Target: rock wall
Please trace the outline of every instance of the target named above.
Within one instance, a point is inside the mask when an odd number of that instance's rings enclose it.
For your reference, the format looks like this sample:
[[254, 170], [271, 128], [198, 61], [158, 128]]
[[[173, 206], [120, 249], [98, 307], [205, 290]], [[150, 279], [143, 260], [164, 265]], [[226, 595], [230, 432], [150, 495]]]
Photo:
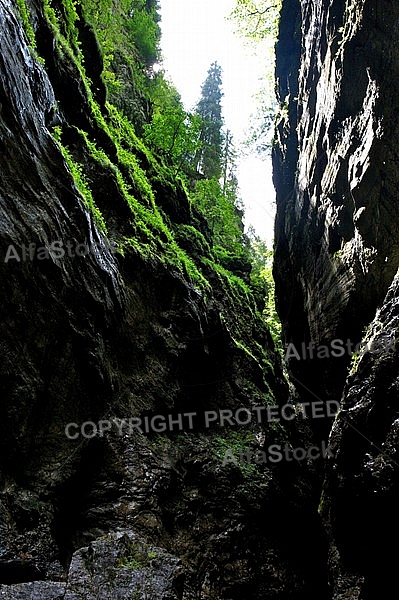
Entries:
[[[279, 312], [285, 327], [285, 341], [300, 349], [302, 343], [328, 344], [335, 339], [350, 340], [355, 346], [360, 340], [364, 329], [373, 317], [377, 306], [381, 304], [397, 270], [398, 252], [398, 215], [395, 209], [397, 181], [396, 167], [398, 57], [396, 52], [398, 11], [394, 3], [360, 2], [292, 2], [284, 2], [286, 18], [281, 22], [283, 31], [291, 31], [294, 23], [298, 22], [295, 34], [287, 43], [281, 38], [278, 49], [277, 75], [282, 106], [274, 153], [275, 179], [278, 192], [278, 209], [276, 233], [276, 263], [275, 272]], [[342, 360], [299, 361], [295, 358], [290, 363], [293, 375], [305, 386], [318, 395], [339, 395], [342, 389], [349, 357], [347, 352]], [[294, 38], [300, 46], [300, 52], [292, 52]]]
[[[335, 457], [326, 463], [326, 479], [320, 507], [330, 538], [329, 571], [331, 596], [335, 599], [376, 599], [387, 595], [394, 584], [390, 543], [395, 544], [397, 487], [397, 416], [394, 408], [397, 383], [396, 323], [399, 213], [397, 209], [398, 75], [399, 8], [397, 3], [368, 0], [324, 0], [296, 2], [284, 1], [277, 55], [277, 76], [281, 107], [274, 151], [274, 177], [277, 190], [276, 253], [274, 269], [278, 306], [289, 351], [288, 367], [301, 398], [308, 400], [342, 398], [342, 408], [333, 425], [331, 441]], [[364, 336], [362, 343], [370, 351], [351, 354]], [[345, 344], [345, 351], [331, 352], [338, 339]], [[325, 434], [325, 425], [316, 434]]]
[[375, 350], [364, 355], [348, 377], [343, 396], [341, 410], [332, 429], [330, 438], [334, 459], [328, 462], [320, 506], [320, 511], [330, 538], [329, 566], [331, 586], [334, 600], [343, 598], [358, 599], [376, 599], [389, 594], [396, 584], [393, 547], [398, 534], [398, 527], [396, 514], [399, 497], [398, 480], [399, 461], [398, 452], [399, 439], [397, 406], [398, 388], [398, 354], [396, 342], [398, 338], [398, 280], [396, 276], [387, 295], [370, 326], [365, 341], [369, 342]]

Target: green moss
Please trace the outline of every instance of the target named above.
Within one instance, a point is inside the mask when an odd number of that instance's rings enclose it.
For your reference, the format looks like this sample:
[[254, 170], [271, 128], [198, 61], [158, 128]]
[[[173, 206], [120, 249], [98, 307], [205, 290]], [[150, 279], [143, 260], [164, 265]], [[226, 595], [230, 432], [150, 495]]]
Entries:
[[117, 146], [118, 152], [118, 158], [120, 165], [123, 165], [127, 170], [140, 196], [141, 200], [146, 200], [147, 205], [153, 208], [155, 207], [154, 193], [143, 169], [140, 167], [136, 158], [132, 153], [125, 150], [118, 144]]
[[79, 18], [76, 8], [77, 3], [73, 0], [62, 0], [62, 6], [65, 16], [65, 27], [64, 36], [70, 46], [74, 51], [81, 61], [83, 61], [83, 56], [81, 52], [81, 43], [78, 36], [79, 36], [78, 29], [76, 24]]
[[[222, 267], [206, 258], [202, 258], [201, 262], [218, 275], [219, 283], [218, 288], [224, 291], [223, 309], [220, 313], [220, 319], [233, 342], [251, 361], [256, 363], [262, 374], [267, 391], [266, 396], [275, 404], [274, 395], [268, 383], [269, 377], [266, 375], [274, 376], [274, 368], [266, 350], [261, 344], [254, 339], [254, 326], [265, 329], [265, 319], [257, 310], [252, 291], [245, 282]], [[245, 306], [245, 319], [241, 318], [240, 306]]]
[[55, 38], [57, 44], [62, 46], [64, 51], [73, 56], [78, 57], [80, 62], [84, 59], [80, 51], [80, 42], [78, 38], [79, 33], [76, 24], [79, 19], [76, 9], [76, 3], [72, 0], [63, 0], [54, 9], [50, 0], [44, 0], [43, 4], [44, 14], [53, 31]]
[[340, 250], [336, 251], [333, 255], [333, 259], [337, 261], [343, 261], [343, 252], [344, 252], [342, 248]]
[[133, 541], [129, 539], [126, 543], [126, 552], [119, 560], [118, 567], [133, 570], [143, 569], [149, 566], [151, 560], [158, 557], [158, 553], [156, 551], [146, 544]]
[[25, 0], [16, 0], [20, 16], [28, 43], [29, 48], [32, 55], [43, 67], [45, 63], [43, 58], [38, 55], [37, 51], [37, 45], [35, 33], [33, 26], [32, 26], [30, 13], [25, 3]]
[[110, 171], [110, 176], [114, 177], [120, 192], [132, 212], [132, 226], [134, 235], [125, 238], [122, 242], [122, 252], [130, 248], [140, 254], [144, 259], [161, 263], [167, 268], [173, 268], [204, 294], [210, 293], [210, 285], [193, 261], [177, 243], [172, 232], [167, 226], [156, 204], [150, 180], [134, 153], [137, 152], [156, 169], [156, 162], [141, 142], [135, 135], [133, 130], [125, 118], [121, 116], [115, 108], [108, 105], [113, 118], [108, 123], [104, 117], [98, 105], [91, 99], [90, 104], [97, 123], [112, 140], [116, 146], [118, 164], [114, 164], [103, 150], [99, 149], [94, 142], [90, 141], [87, 132], [79, 131], [91, 156], [101, 167]]
[[83, 166], [74, 160], [68, 148], [61, 143], [61, 129], [58, 127], [54, 129], [54, 136], [68, 166], [74, 180], [75, 184], [81, 195], [84, 204], [92, 215], [98, 227], [106, 234], [107, 230], [105, 222], [101, 212], [94, 202], [92, 194], [84, 172]]
[[35, 33], [30, 20], [30, 15], [24, 0], [16, 0], [22, 22], [24, 29], [26, 35], [31, 49], [36, 49], [36, 40]]
[[106, 104], [109, 115], [109, 123], [114, 135], [114, 141], [118, 142], [121, 146], [127, 150], [139, 152], [143, 154], [149, 163], [156, 162], [151, 153], [140, 138], [136, 134], [132, 124], [116, 107], [109, 103]]
[[233, 294], [244, 295], [245, 299], [248, 303], [253, 309], [255, 312], [255, 306], [252, 292], [248, 285], [239, 277], [235, 275], [216, 262], [203, 256], [202, 260], [203, 264], [209, 267], [214, 271], [220, 275], [228, 285]]
[[[249, 288], [242, 280], [211, 260], [211, 251], [208, 243], [200, 232], [188, 224], [173, 227], [157, 206], [154, 188], [176, 190], [177, 180], [171, 170], [155, 158], [136, 133], [131, 122], [112, 104], [106, 103], [107, 114], [103, 113], [90, 90], [91, 83], [85, 72], [78, 36], [76, 3], [72, 0], [63, 0], [60, 5], [51, 4], [51, 0], [45, 0], [44, 7], [46, 18], [53, 30], [58, 53], [73, 63], [78, 70], [87, 92], [88, 108], [92, 121], [94, 132], [99, 127], [113, 144], [116, 152], [111, 159], [95, 139], [99, 139], [86, 131], [78, 130], [84, 145], [91, 160], [114, 180], [120, 194], [130, 208], [132, 234], [125, 237], [120, 246], [123, 254], [131, 248], [146, 260], [156, 263], [161, 263], [164, 267], [177, 273], [205, 296], [211, 293], [211, 288], [203, 272], [204, 260], [208, 260], [206, 270], [215, 270], [229, 288], [229, 293], [235, 302], [245, 302], [252, 306], [253, 299]], [[106, 225], [100, 210], [94, 201], [93, 192], [95, 184], [89, 173], [97, 171], [81, 164], [71, 150], [62, 143], [60, 130], [55, 136], [86, 206], [91, 212], [99, 227], [106, 232]], [[107, 22], [106, 29], [110, 27], [113, 31], [114, 24]], [[94, 27], [96, 35], [100, 35], [98, 27]], [[110, 0], [109, 11], [115, 4]], [[121, 8], [128, 10], [127, 4]], [[86, 2], [83, 7], [88, 10]]]
[[212, 440], [212, 448], [214, 455], [218, 462], [223, 463], [227, 451], [231, 451], [237, 461], [237, 465], [241, 472], [244, 476], [252, 478], [259, 472], [256, 464], [240, 464], [239, 457], [240, 452], [246, 452], [249, 448], [250, 444], [254, 441], [254, 435], [250, 430], [241, 428], [242, 429], [227, 429], [223, 431], [223, 435], [216, 434]]
[[180, 224], [175, 226], [174, 233], [175, 238], [180, 247], [182, 248], [195, 258], [200, 259], [205, 256], [211, 257], [211, 250], [209, 245], [203, 234], [194, 227], [186, 224]]
[[358, 369], [360, 361], [362, 357], [362, 353], [359, 351], [354, 351], [352, 354], [350, 364], [348, 368], [349, 372], [351, 375], [356, 373]]
[[91, 80], [87, 77], [84, 65], [84, 58], [81, 49], [81, 43], [79, 40], [79, 31], [76, 24], [79, 19], [76, 9], [77, 3], [72, 0], [63, 0], [54, 9], [49, 0], [44, 0], [43, 7], [45, 17], [53, 33], [55, 42], [55, 51], [61, 61], [68, 60], [74, 65], [78, 72], [86, 92], [88, 98], [90, 99], [92, 95], [91, 88]]
[[49, 0], [44, 0], [43, 5], [44, 10], [44, 14], [48, 22], [51, 26], [55, 35], [59, 34], [59, 24], [58, 19], [54, 10], [51, 5]]
[[[95, 108], [95, 115], [103, 129], [113, 140], [117, 148], [118, 165], [114, 164], [103, 150], [99, 149], [94, 142], [90, 141], [87, 132], [79, 131], [90, 155], [101, 168], [109, 170], [110, 176], [114, 177], [120, 192], [132, 212], [132, 227], [135, 235], [127, 237], [122, 241], [122, 251], [131, 248], [140, 254], [144, 259], [162, 263], [166, 267], [175, 269], [195, 287], [206, 294], [211, 290], [207, 281], [193, 261], [178, 245], [172, 233], [165, 223], [156, 205], [150, 182], [145, 172], [140, 166], [134, 154], [122, 148], [113, 129], [98, 112], [99, 108], [93, 100], [92, 104]], [[62, 147], [66, 158], [74, 169], [74, 176], [91, 207], [95, 211], [95, 205], [89, 187], [80, 167], [73, 162], [68, 150]], [[121, 167], [125, 167], [126, 179], [121, 171]]]

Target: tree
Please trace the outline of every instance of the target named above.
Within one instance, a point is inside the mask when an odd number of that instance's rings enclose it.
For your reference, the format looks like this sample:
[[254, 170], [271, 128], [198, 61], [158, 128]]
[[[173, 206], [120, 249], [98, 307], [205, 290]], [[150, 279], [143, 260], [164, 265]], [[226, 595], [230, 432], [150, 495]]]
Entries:
[[258, 106], [257, 112], [251, 118], [251, 125], [247, 145], [250, 150], [255, 149], [259, 154], [270, 153], [271, 149], [273, 124], [278, 110], [278, 106], [275, 93], [275, 44], [278, 34], [278, 29], [282, 0], [236, 0], [236, 5], [229, 18], [234, 21], [238, 33], [248, 41], [260, 55], [264, 61], [265, 69], [261, 87], [256, 99]]
[[281, 330], [281, 323], [278, 316], [275, 305], [275, 285], [273, 275], [273, 250], [267, 247], [267, 243], [258, 236], [252, 226], [249, 226], [247, 236], [249, 243], [249, 252], [252, 268], [250, 280], [252, 289], [258, 306], [262, 311], [266, 324], [267, 324], [277, 349], [282, 353]]
[[235, 164], [236, 152], [233, 143], [233, 137], [230, 131], [231, 130], [227, 130], [224, 137], [224, 144], [222, 160], [223, 164], [223, 171], [222, 176], [223, 184], [223, 192], [225, 193], [229, 184], [230, 180], [234, 177], [235, 179], [235, 171], [236, 167]]
[[157, 153], [164, 156], [176, 174], [190, 176], [190, 171], [193, 159], [199, 146], [200, 122], [199, 116], [185, 111], [179, 94], [175, 87], [165, 79], [161, 71], [155, 78], [151, 96], [152, 104], [152, 122], [144, 126], [144, 139]]
[[195, 157], [195, 170], [207, 179], [220, 178], [222, 174], [223, 136], [222, 130], [223, 124], [221, 101], [223, 95], [222, 90], [222, 69], [215, 61], [209, 68], [207, 77], [201, 89], [201, 96], [196, 108], [196, 113], [201, 119], [200, 146]]
[[248, 38], [255, 40], [264, 39], [268, 37], [277, 38], [278, 24], [282, 1], [280, 0], [236, 0], [236, 5], [230, 17], [237, 23], [239, 33]]
[[158, 10], [158, 4], [157, 0], [133, 0], [130, 9], [130, 18], [127, 24], [128, 30], [133, 40], [138, 52], [138, 57], [146, 68], [150, 70], [159, 58], [159, 45], [161, 34], [161, 30], [159, 25], [160, 17]]
[[198, 143], [200, 124], [197, 116], [185, 112], [181, 106], [170, 106], [165, 108], [162, 112], [154, 112], [151, 124], [144, 125], [144, 138], [150, 147], [154, 148], [158, 153], [164, 155], [174, 170], [175, 174], [185, 175], [189, 170], [189, 161], [195, 153], [198, 147]]
[[212, 244], [215, 248], [218, 246], [235, 255], [241, 255], [243, 252], [243, 234], [242, 213], [236, 206], [232, 200], [236, 198], [230, 193], [224, 193], [219, 182], [215, 177], [211, 179], [204, 179], [197, 181], [192, 197], [194, 204], [199, 211], [205, 216], [212, 235]]

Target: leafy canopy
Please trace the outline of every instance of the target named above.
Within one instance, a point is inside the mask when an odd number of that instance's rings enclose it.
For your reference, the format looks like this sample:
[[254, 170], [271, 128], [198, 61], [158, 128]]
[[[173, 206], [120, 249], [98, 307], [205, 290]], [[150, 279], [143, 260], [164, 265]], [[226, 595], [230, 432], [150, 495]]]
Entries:
[[261, 86], [256, 97], [258, 108], [256, 114], [252, 115], [252, 121], [246, 146], [251, 150], [253, 149], [260, 154], [269, 154], [271, 150], [272, 128], [278, 109], [275, 93], [275, 64], [274, 45], [277, 39], [279, 22], [282, 0], [236, 0], [236, 5], [229, 18], [235, 23], [237, 32], [261, 55], [265, 65], [265, 70], [261, 82]]
[[175, 175], [184, 176], [190, 172], [192, 163], [200, 145], [200, 119], [197, 115], [186, 112], [183, 107], [179, 94], [172, 84], [161, 78], [153, 91], [152, 98], [153, 98], [152, 121], [144, 126], [144, 138], [148, 145], [165, 158], [174, 171]]
[[236, 22], [238, 29], [238, 33], [252, 40], [261, 40], [267, 38], [277, 39], [279, 18], [281, 8], [282, 0], [236, 0], [236, 5], [231, 14], [231, 18]]

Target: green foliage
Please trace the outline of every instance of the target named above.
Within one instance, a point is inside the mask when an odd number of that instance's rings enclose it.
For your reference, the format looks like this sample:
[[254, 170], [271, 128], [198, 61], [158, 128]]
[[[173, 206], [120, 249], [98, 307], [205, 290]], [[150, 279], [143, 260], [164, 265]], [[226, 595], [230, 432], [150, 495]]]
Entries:
[[76, 8], [76, 0], [63, 0], [62, 5], [62, 9], [65, 15], [65, 19], [61, 21], [61, 32], [68, 43], [68, 46], [72, 49], [74, 53], [80, 60], [82, 63], [81, 45], [79, 38], [78, 30], [76, 24], [79, 18]]
[[238, 183], [235, 172], [236, 170], [236, 163], [237, 153], [230, 130], [227, 130], [224, 136], [224, 144], [222, 158], [223, 165], [222, 180], [222, 184], [223, 192], [232, 194], [235, 199], [237, 195]]
[[[256, 464], [241, 464], [239, 460], [239, 455], [240, 451], [245, 452], [249, 449], [250, 444], [254, 442], [254, 435], [250, 430], [241, 428], [236, 430], [227, 428], [223, 431], [223, 435], [215, 435], [213, 442], [213, 446], [215, 457], [222, 464], [227, 451], [230, 450], [237, 462], [238, 467], [243, 475], [247, 477], [253, 477], [258, 471]], [[233, 461], [231, 464], [235, 464]]]
[[[257, 106], [257, 112], [251, 116], [250, 126], [246, 144], [249, 151], [253, 150], [260, 155], [269, 155], [272, 149], [273, 137], [273, 127], [278, 111], [278, 104], [275, 95], [274, 88], [275, 84], [274, 79], [274, 71], [268, 71], [261, 81], [261, 87], [256, 96]], [[274, 64], [274, 57], [270, 57], [270, 64]]]
[[175, 229], [175, 239], [179, 246], [195, 259], [200, 259], [204, 257], [211, 257], [211, 249], [207, 241], [201, 232], [191, 225], [179, 224]]
[[[273, 368], [263, 347], [254, 338], [253, 324], [257, 322], [260, 328], [265, 322], [257, 310], [251, 288], [245, 283], [241, 277], [238, 277], [218, 264], [204, 257], [201, 262], [212, 271], [213, 275], [216, 274], [219, 282], [218, 288], [223, 290], [224, 302], [223, 300], [224, 310], [220, 314], [220, 320], [236, 347], [258, 364], [259, 371], [264, 378], [264, 383], [268, 390], [266, 395], [273, 399], [273, 394], [265, 378], [265, 374], [273, 372]], [[246, 314], [250, 313], [253, 318], [243, 320], [240, 311], [236, 308], [241, 306], [246, 306]]]
[[98, 227], [105, 233], [107, 233], [106, 225], [103, 216], [93, 200], [93, 196], [90, 188], [82, 165], [76, 162], [73, 158], [68, 148], [61, 143], [61, 131], [59, 127], [54, 128], [54, 137], [58, 144], [67, 164], [72, 175], [77, 188], [79, 190], [85, 206], [91, 213]]
[[55, 12], [49, 0], [44, 0], [43, 3], [44, 13], [47, 19], [49, 25], [51, 26], [56, 37], [56, 39], [59, 34], [59, 22]]
[[240, 34], [253, 40], [260, 40], [271, 37], [277, 39], [280, 12], [281, 8], [282, 0], [236, 0], [236, 5], [230, 17], [236, 22]]
[[117, 109], [116, 107], [109, 103], [107, 103], [107, 109], [109, 117], [106, 123], [99, 110], [99, 118], [102, 119], [102, 126], [108, 133], [119, 147], [141, 156], [151, 166], [159, 166], [148, 148], [140, 138], [136, 134], [133, 126], [130, 120]]
[[45, 65], [45, 61], [37, 52], [37, 47], [36, 36], [34, 28], [32, 24], [32, 18], [29, 10], [24, 0], [16, 0], [17, 5], [22, 24], [28, 41], [28, 46], [32, 56], [43, 66]]
[[233, 253], [220, 245], [213, 246], [213, 254], [216, 260], [224, 269], [234, 273], [242, 273], [250, 271], [250, 266], [248, 254], [246, 247], [242, 246], [238, 247]]
[[357, 372], [362, 355], [360, 351], [354, 351], [352, 354], [350, 364], [348, 368], [349, 374], [353, 374]]
[[32, 50], [36, 49], [36, 39], [34, 30], [31, 23], [30, 16], [29, 12], [25, 3], [25, 0], [16, 0], [22, 22], [27, 39]]
[[276, 347], [283, 355], [283, 350], [281, 338], [281, 323], [278, 316], [275, 305], [275, 285], [272, 271], [273, 267], [273, 250], [268, 249], [266, 243], [259, 237], [255, 233], [252, 227], [248, 230], [249, 246], [249, 252], [252, 266], [251, 279], [251, 286], [254, 292], [257, 303], [261, 309], [265, 321], [273, 338]]
[[252, 116], [247, 143], [249, 150], [254, 150], [260, 154], [270, 153], [272, 145], [272, 129], [278, 109], [275, 93], [275, 55], [274, 48], [278, 33], [278, 29], [282, 0], [236, 0], [236, 5], [229, 18], [236, 24], [238, 33], [254, 47], [256, 52], [260, 54], [266, 67], [259, 91], [256, 96], [258, 107], [257, 112]]
[[129, 13], [130, 18], [127, 22], [127, 31], [130, 35], [138, 52], [140, 59], [148, 70], [155, 64], [159, 57], [159, 42], [161, 34], [159, 23], [160, 18], [157, 9], [157, 2], [145, 0], [132, 0], [131, 7]]
[[343, 261], [344, 250], [341, 248], [333, 254], [333, 259], [334, 259], [339, 262], [339, 261]]
[[[103, 51], [105, 71], [114, 94], [124, 94], [124, 85], [115, 66], [121, 56], [126, 57], [121, 61], [131, 69], [137, 94], [151, 100], [151, 122], [142, 122], [143, 138], [139, 137], [130, 119], [111, 103], [107, 103], [104, 114], [90, 92], [90, 82], [85, 75], [77, 28], [78, 15], [73, 0], [64, 0], [61, 7], [53, 7], [49, 0], [45, 0], [46, 16], [55, 33], [58, 50], [77, 65], [87, 89], [89, 108], [92, 120], [111, 140], [116, 153], [110, 157], [91, 132], [79, 131], [88, 159], [87, 164], [81, 164], [74, 154], [75, 150], [62, 144], [60, 128], [54, 132], [85, 204], [92, 213], [100, 228], [106, 231], [106, 226], [98, 205], [100, 199], [94, 194], [96, 182], [90, 176], [100, 168], [115, 184], [131, 211], [131, 232], [119, 244], [122, 252], [136, 251], [146, 260], [159, 262], [179, 273], [205, 294], [211, 289], [204, 273], [212, 268], [229, 288], [229, 293], [239, 302], [244, 300], [254, 306], [251, 290], [237, 274], [248, 274], [250, 269], [247, 242], [243, 232], [242, 215], [235, 174], [235, 151], [231, 133], [222, 131], [223, 121], [221, 110], [221, 69], [215, 62], [210, 66], [194, 116], [184, 110], [178, 91], [159, 73], [155, 76], [150, 70], [157, 58], [159, 35], [157, 5], [154, 0], [134, 0], [133, 4], [124, 0], [98, 0], [92, 4], [83, 0], [84, 14], [90, 18]], [[194, 226], [194, 222], [171, 226], [156, 203], [155, 186], [175, 186], [175, 175], [183, 176], [190, 191], [190, 201], [209, 240]], [[263, 281], [267, 299], [271, 303], [271, 284], [266, 285], [267, 272], [257, 276]], [[231, 331], [238, 343], [247, 348], [238, 331]]]
[[[267, 264], [259, 259], [259, 252], [249, 251], [247, 238], [243, 233], [242, 212], [235, 173], [236, 153], [230, 131], [224, 132], [221, 108], [222, 89], [221, 70], [217, 63], [212, 64], [202, 88], [195, 115], [185, 111], [178, 93], [161, 72], [154, 74], [152, 67], [157, 59], [159, 35], [157, 4], [155, 0], [98, 0], [91, 2], [83, 0], [84, 14], [89, 17], [102, 48], [106, 80], [122, 109], [108, 102], [104, 111], [95, 101], [90, 90], [91, 82], [86, 76], [78, 36], [78, 14], [73, 0], [64, 0], [59, 8], [45, 0], [45, 12], [55, 34], [58, 51], [77, 66], [87, 91], [88, 109], [93, 126], [91, 132], [80, 130], [81, 146], [67, 148], [62, 142], [61, 128], [54, 130], [63, 154], [85, 203], [102, 230], [106, 232], [106, 225], [98, 207], [103, 200], [96, 193], [96, 182], [92, 175], [101, 172], [113, 182], [114, 187], [131, 211], [130, 230], [118, 243], [122, 253], [137, 252], [145, 261], [161, 264], [173, 270], [206, 296], [211, 289], [207, 278], [216, 273], [234, 304], [247, 303], [256, 312], [255, 297], [276, 340], [278, 336], [278, 322], [274, 307], [274, 291], [269, 255]], [[176, 188], [176, 175], [183, 178], [190, 193], [190, 201], [195, 220], [174, 226], [157, 204], [159, 189]], [[123, 99], [130, 83], [120, 77], [126, 66], [132, 77], [135, 102], [145, 101], [150, 121], [140, 117], [141, 127], [135, 127], [127, 110], [123, 115]], [[258, 351], [238, 323], [229, 322], [228, 326], [237, 346], [253, 357]], [[250, 257], [255, 262], [249, 287]], [[98, 129], [105, 133], [104, 137], [95, 133]], [[82, 149], [86, 162], [81, 165]], [[111, 144], [103, 142], [107, 137]]]
[[[90, 122], [90, 128], [80, 130], [69, 127], [68, 144], [64, 141], [62, 127], [54, 127], [54, 134], [85, 206], [92, 215], [99, 229], [107, 233], [107, 227], [100, 208], [106, 209], [107, 221], [112, 212], [111, 197], [103, 204], [103, 190], [112, 191], [129, 209], [124, 236], [116, 241], [122, 255], [137, 254], [149, 265], [162, 266], [183, 279], [202, 294], [205, 300], [211, 292], [210, 281], [218, 280], [225, 296], [226, 307], [220, 317], [239, 353], [243, 353], [257, 362], [262, 373], [269, 369], [265, 352], [253, 338], [252, 324], [242, 322], [237, 307], [245, 304], [257, 319], [256, 308], [251, 288], [238, 274], [244, 274], [248, 281], [249, 265], [246, 239], [243, 233], [242, 215], [235, 174], [235, 151], [231, 133], [223, 131], [221, 77], [220, 67], [215, 63], [210, 67], [195, 114], [185, 111], [178, 93], [161, 72], [155, 74], [153, 68], [157, 59], [158, 29], [157, 6], [155, 0], [103, 0], [83, 1], [83, 13], [92, 24], [102, 50], [104, 62], [104, 79], [119, 107], [108, 101], [103, 109], [94, 100], [89, 79], [86, 75], [78, 28], [79, 13], [73, 0], [44, 0], [44, 12], [54, 35], [57, 57], [73, 67], [76, 76], [80, 76], [87, 95], [87, 104], [84, 109]], [[189, 209], [186, 223], [173, 224], [156, 203], [159, 190], [182, 188], [175, 176], [184, 177], [186, 187], [190, 190], [191, 216]], [[125, 568], [141, 568], [144, 558], [133, 551], [124, 561]], [[18, 0], [21, 17], [33, 46], [34, 32], [28, 28], [29, 16], [23, 0]], [[129, 98], [131, 110], [125, 110]], [[97, 179], [107, 183], [97, 186]], [[142, 111], [137, 118], [135, 107]]]
[[205, 216], [212, 235], [214, 246], [218, 245], [224, 248], [229, 252], [234, 254], [241, 255], [243, 251], [242, 215], [235, 205], [232, 201], [233, 199], [223, 192], [221, 185], [217, 179], [205, 179], [197, 181], [192, 196], [193, 203], [200, 212]]
[[126, 550], [123, 556], [119, 560], [118, 567], [133, 570], [143, 569], [149, 566], [152, 559], [157, 558], [158, 554], [155, 550], [151, 550], [149, 545], [141, 542], [136, 542], [132, 540], [128, 540], [126, 543]]
[[162, 111], [158, 110], [154, 112], [151, 123], [144, 127], [144, 138], [148, 145], [158, 153], [166, 157], [169, 164], [171, 164], [175, 175], [180, 174], [188, 173], [190, 169], [190, 164], [199, 147], [200, 124], [200, 120], [198, 116], [185, 112], [180, 104], [175, 107], [171, 106], [166, 106]]
[[234, 296], [236, 296], [236, 299], [241, 301], [244, 299], [248, 305], [253, 304], [253, 299], [252, 292], [250, 288], [243, 280], [243, 279], [235, 275], [220, 265], [216, 263], [211, 263], [205, 258], [203, 258], [203, 262], [211, 266], [213, 270], [224, 278]]
[[[242, 212], [238, 206], [237, 183], [234, 172], [234, 162], [235, 154], [231, 136], [228, 132], [222, 147], [223, 138], [221, 130], [221, 71], [217, 64], [213, 64], [203, 88], [203, 102], [199, 104], [203, 115], [186, 113], [177, 90], [159, 74], [152, 82], [151, 90], [152, 108], [152, 121], [143, 127], [143, 138], [147, 145], [170, 166], [172, 176], [181, 175], [192, 192], [190, 196], [193, 205], [205, 219], [212, 238], [212, 244], [215, 249], [215, 257], [222, 265], [235, 271], [249, 270], [248, 260], [243, 233]], [[115, 107], [108, 105], [111, 121], [115, 127], [118, 138], [116, 142], [119, 161], [128, 165], [132, 151], [145, 153], [146, 160], [162, 178], [162, 169], [135, 134], [131, 124], [116, 111]], [[216, 155], [213, 155], [208, 143], [211, 138], [204, 135], [204, 116], [211, 122], [216, 113], [218, 143]], [[221, 175], [221, 167], [223, 162], [223, 177], [221, 182], [217, 177], [198, 179], [195, 170], [196, 161], [206, 164], [208, 172], [216, 172]], [[181, 228], [176, 234], [184, 249], [188, 249], [190, 245], [188, 240], [183, 240]], [[204, 159], [199, 156], [203, 144], [208, 144], [206, 155]], [[132, 173], [138, 176], [139, 170], [136, 165], [131, 165]], [[212, 101], [205, 102], [205, 90], [209, 91]], [[216, 159], [216, 166], [210, 164]], [[143, 180], [140, 188], [143, 190]]]
[[156, 0], [82, 0], [82, 4], [85, 18], [94, 28], [103, 56], [104, 64], [103, 79], [108, 89], [110, 101], [126, 115], [139, 131], [148, 120], [150, 108], [149, 103], [155, 77], [153, 68], [159, 59], [159, 47], [160, 33], [158, 7]]
[[[199, 290], [205, 294], [210, 290], [209, 284], [193, 261], [182, 248], [178, 245], [155, 203], [154, 194], [147, 173], [139, 166], [136, 153], [141, 153], [155, 170], [163, 170], [155, 160], [134, 133], [126, 118], [120, 115], [114, 107], [108, 107], [113, 118], [106, 122], [97, 104], [92, 100], [91, 105], [98, 124], [113, 141], [117, 149], [118, 164], [113, 163], [104, 151], [98, 148], [96, 144], [90, 140], [87, 132], [79, 131], [92, 159], [114, 179], [121, 195], [125, 200], [132, 213], [132, 235], [120, 240], [121, 251], [132, 249], [148, 261], [159, 262], [167, 268], [172, 268]], [[56, 137], [74, 177], [76, 184], [100, 225], [104, 229], [98, 209], [94, 202], [87, 176], [84, 172], [83, 166], [76, 162], [67, 148], [63, 147], [60, 141], [61, 135], [60, 128], [55, 128]], [[94, 189], [95, 181], [91, 184]], [[130, 146], [130, 150], [125, 149]]]
[[279, 350], [281, 355], [283, 355], [282, 338], [281, 339], [282, 333], [281, 323], [276, 310], [275, 301], [275, 286], [272, 272], [273, 264], [273, 256], [271, 250], [267, 262], [267, 263], [260, 273], [260, 277], [263, 278], [266, 284], [267, 294], [264, 312], [265, 320], [273, 339], [275, 346]]

